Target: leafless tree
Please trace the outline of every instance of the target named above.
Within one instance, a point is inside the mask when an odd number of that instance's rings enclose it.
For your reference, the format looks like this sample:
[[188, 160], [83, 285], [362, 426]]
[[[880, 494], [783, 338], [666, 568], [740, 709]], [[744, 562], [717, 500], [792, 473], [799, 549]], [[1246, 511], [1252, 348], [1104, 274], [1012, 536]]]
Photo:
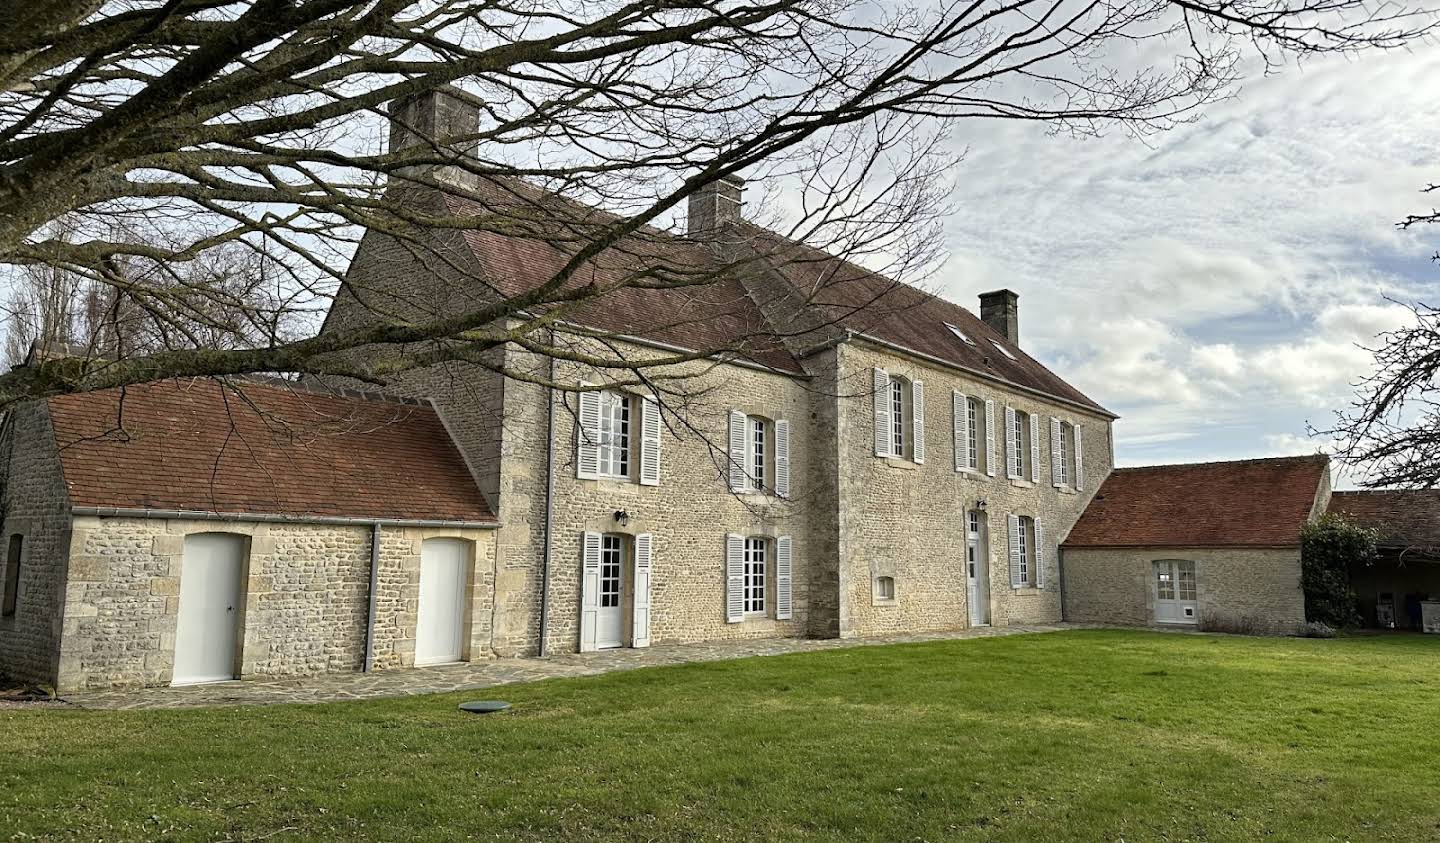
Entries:
[[[850, 256], [892, 256], [900, 270], [927, 263], [926, 228], [942, 207], [940, 136], [968, 123], [1011, 119], [1084, 134], [1115, 126], [1139, 133], [1165, 129], [1228, 92], [1245, 68], [1309, 55], [1405, 45], [1430, 31], [1430, 12], [1367, 0], [986, 0], [915, 5], [861, 0], [154, 0], [0, 0], [0, 252], [0, 262], [29, 271], [58, 272], [107, 288], [146, 318], [159, 341], [103, 365], [63, 359], [0, 377], [0, 401], [177, 376], [280, 372], [384, 378], [384, 367], [355, 370], [342, 352], [360, 347], [432, 348], [390, 364], [414, 365], [512, 343], [545, 354], [572, 354], [548, 343], [548, 329], [569, 309], [624, 286], [704, 286], [715, 277], [667, 260], [659, 230], [688, 194], [722, 176], [761, 171], [795, 185], [787, 235]], [[210, 348], [203, 334], [276, 324], [276, 314], [324, 309], [363, 230], [387, 232], [417, 250], [427, 249], [424, 231], [493, 232], [542, 239], [564, 256], [543, 283], [436, 319], [392, 320], [297, 339], [260, 329], [253, 344]], [[453, 82], [484, 102], [480, 126], [468, 137], [387, 150], [374, 143], [385, 103]], [[275, 269], [276, 296], [258, 308], [223, 284], [195, 283], [183, 268], [219, 250], [256, 253]], [[592, 267], [619, 250], [627, 269], [597, 284]], [[417, 201], [418, 189], [462, 200], [463, 204]], [[64, 218], [74, 236], [56, 236], [53, 223]], [[490, 201], [498, 184], [508, 198], [501, 208]], [[602, 354], [589, 362], [634, 366]]]

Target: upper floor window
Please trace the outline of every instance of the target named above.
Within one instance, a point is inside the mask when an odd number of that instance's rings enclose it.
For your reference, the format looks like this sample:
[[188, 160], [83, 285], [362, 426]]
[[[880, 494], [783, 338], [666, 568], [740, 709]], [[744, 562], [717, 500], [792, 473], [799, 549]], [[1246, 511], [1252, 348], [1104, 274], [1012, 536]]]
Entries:
[[731, 410], [729, 416], [728, 480], [732, 491], [772, 493], [781, 498], [790, 496], [790, 423], [782, 419], [773, 421], [759, 416], [748, 415], [738, 410]]
[[924, 463], [924, 395], [922, 382], [890, 374], [885, 369], [875, 368], [874, 376], [875, 455], [885, 457], [907, 457], [918, 463]]
[[968, 466], [974, 471], [983, 471], [981, 443], [983, 437], [984, 407], [978, 399], [971, 397], [966, 399], [967, 411], [967, 418], [965, 436], [965, 444], [967, 452]]
[[1032, 417], [1026, 412], [1012, 408], [1006, 408], [1008, 430], [1006, 434], [1007, 472], [1011, 479], [1024, 479], [1033, 475], [1033, 461], [1032, 446], [1033, 442]]
[[890, 427], [891, 431], [891, 454], [895, 456], [904, 456], [906, 447], [906, 415], [905, 410], [907, 399], [904, 379], [897, 377], [893, 377], [891, 382], [889, 408], [891, 419]]
[[772, 437], [770, 425], [765, 419], [752, 416], [749, 420], [750, 428], [750, 447], [747, 467], [755, 489], [762, 490], [767, 488], [767, 461], [772, 450], [767, 443]]
[[600, 409], [598, 447], [599, 466], [598, 473], [603, 476], [619, 478], [629, 478], [631, 471], [631, 398], [623, 393], [608, 390], [600, 392]]
[[1070, 442], [1073, 435], [1073, 428], [1071, 424], [1061, 420], [1056, 427], [1057, 433], [1054, 451], [1056, 460], [1056, 476], [1055, 481], [1057, 486], [1069, 486], [1071, 481], [1072, 473], [1070, 466], [1072, 457]]

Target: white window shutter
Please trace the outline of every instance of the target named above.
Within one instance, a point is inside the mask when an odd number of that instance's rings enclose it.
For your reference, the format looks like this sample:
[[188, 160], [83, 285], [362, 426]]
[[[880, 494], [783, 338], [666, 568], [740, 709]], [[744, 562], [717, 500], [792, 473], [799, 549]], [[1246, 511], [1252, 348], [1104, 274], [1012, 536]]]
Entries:
[[1006, 406], [1005, 411], [1005, 445], [1007, 472], [1007, 477], [1011, 479], [1018, 479], [1020, 475], [1020, 457], [1019, 452], [1015, 445], [1017, 425], [1018, 424], [1016, 411], [1012, 407]]
[[1034, 533], [1034, 557], [1035, 563], [1034, 580], [1037, 588], [1044, 588], [1044, 540], [1041, 520], [1038, 516], [1033, 519]]
[[1009, 568], [1011, 588], [1018, 588], [1024, 585], [1021, 574], [1021, 563], [1022, 557], [1020, 532], [1021, 526], [1020, 518], [1016, 515], [1008, 514], [1007, 519], [1009, 542]]
[[1035, 483], [1039, 483], [1039, 458], [1040, 450], [1039, 427], [1039, 416], [1033, 413], [1029, 416], [1030, 426], [1030, 447], [1031, 451], [1030, 474], [1030, 480]]
[[792, 594], [792, 538], [788, 536], [780, 536], [775, 540], [776, 556], [776, 620], [789, 620], [793, 617]]
[[954, 471], [959, 472], [969, 468], [968, 463], [967, 428], [968, 422], [968, 404], [964, 395], [958, 391], [952, 390], [953, 421]]
[[576, 470], [578, 479], [594, 479], [598, 477], [599, 460], [600, 393], [596, 391], [583, 391], [578, 394], [578, 417]]
[[657, 402], [650, 398], [641, 398], [641, 445], [640, 452], [641, 462], [639, 478], [641, 485], [659, 486], [660, 478], [661, 430], [661, 417]]
[[635, 536], [634, 543], [634, 569], [632, 625], [632, 646], [638, 648], [650, 646], [651, 640], [650, 628], [651, 612], [651, 590], [653, 555], [653, 534], [643, 533]]
[[726, 623], [736, 623], [742, 621], [744, 616], [744, 601], [743, 597], [744, 579], [744, 538], [737, 534], [731, 533], [726, 535], [725, 563], [726, 581], [725, 599], [726, 603]]
[[993, 400], [986, 400], [985, 406], [986, 471], [988, 476], [996, 477], [995, 440], [995, 405]]
[[747, 452], [752, 452], [747, 446], [748, 439], [747, 434], [746, 415], [735, 409], [729, 412], [729, 453], [728, 476], [730, 488], [734, 491], [746, 491], [749, 487], [749, 476], [746, 469], [747, 463]]
[[586, 531], [582, 536], [581, 616], [579, 649], [582, 653], [596, 650], [596, 638], [599, 602], [599, 588], [601, 545], [601, 537], [599, 533]]
[[1083, 438], [1082, 427], [1078, 421], [1072, 427], [1073, 440], [1074, 480], [1074, 486], [1077, 491], [1084, 488]]
[[778, 420], [774, 423], [775, 437], [775, 474], [774, 483], [776, 496], [787, 499], [790, 495], [790, 423], [786, 420]]
[[917, 379], [911, 382], [912, 428], [913, 437], [912, 450], [913, 461], [917, 464], [923, 464], [925, 460], [924, 392], [923, 387], [923, 382]]
[[886, 371], [877, 367], [873, 369], [874, 379], [874, 405], [875, 433], [874, 452], [876, 456], [891, 456], [893, 448], [890, 408], [890, 376]]
[[1062, 424], [1058, 418], [1050, 417], [1050, 443], [1052, 484], [1057, 488], [1064, 486], [1061, 478], [1063, 467], [1063, 456], [1061, 448]]

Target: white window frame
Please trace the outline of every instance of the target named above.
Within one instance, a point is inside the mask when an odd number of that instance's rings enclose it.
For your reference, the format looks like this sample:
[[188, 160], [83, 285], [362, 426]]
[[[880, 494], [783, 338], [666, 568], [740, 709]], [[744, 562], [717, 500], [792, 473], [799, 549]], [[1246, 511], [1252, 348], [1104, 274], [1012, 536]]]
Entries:
[[766, 461], [769, 447], [767, 440], [773, 438], [770, 423], [762, 417], [752, 416], [746, 418], [749, 425], [749, 450], [748, 457], [751, 486], [757, 491], [767, 491]]
[[981, 451], [980, 446], [983, 436], [981, 429], [984, 421], [980, 417], [984, 410], [984, 405], [979, 399], [967, 396], [965, 399], [967, 407], [967, 421], [966, 442], [971, 470], [978, 472], [984, 472], [985, 468], [980, 459]]
[[[623, 591], [625, 560], [625, 544], [624, 537], [618, 534], [605, 533], [601, 537], [599, 585], [596, 601], [600, 608], [618, 608], [623, 605], [624, 595]], [[613, 598], [614, 602], [607, 602]]]
[[1013, 428], [1009, 433], [1007, 448], [1013, 448], [1015, 479], [1026, 480], [1030, 473], [1031, 461], [1030, 447], [1025, 441], [1030, 425], [1030, 413], [1016, 408], [1013, 411], [1014, 424]]
[[1069, 422], [1062, 420], [1059, 423], [1059, 434], [1057, 446], [1059, 458], [1058, 465], [1058, 481], [1061, 486], [1071, 486], [1071, 479], [1070, 463], [1071, 457], [1070, 438], [1073, 434], [1073, 427]]
[[597, 476], [616, 479], [628, 479], [632, 476], [633, 452], [633, 407], [631, 396], [614, 390], [602, 390], [599, 394], [599, 417], [596, 448], [597, 460]]
[[743, 612], [746, 617], [766, 616], [768, 609], [767, 591], [768, 579], [769, 539], [765, 537], [751, 536], [744, 539], [744, 561]]
[[890, 384], [889, 409], [891, 421], [890, 427], [891, 447], [890, 455], [898, 457], [905, 457], [906, 435], [907, 426], [905, 422], [906, 384], [903, 378], [893, 375]]
[[[896, 585], [894, 576], [886, 574], [875, 577], [874, 596], [876, 601], [883, 602], [894, 602], [896, 599]], [[886, 585], [888, 582], [889, 594], [886, 593]]]
[[1021, 587], [1035, 587], [1036, 579], [1034, 575], [1035, 562], [1034, 551], [1034, 520], [1032, 516], [1020, 515], [1019, 520], [1019, 528], [1017, 532], [1020, 567], [1019, 571]]

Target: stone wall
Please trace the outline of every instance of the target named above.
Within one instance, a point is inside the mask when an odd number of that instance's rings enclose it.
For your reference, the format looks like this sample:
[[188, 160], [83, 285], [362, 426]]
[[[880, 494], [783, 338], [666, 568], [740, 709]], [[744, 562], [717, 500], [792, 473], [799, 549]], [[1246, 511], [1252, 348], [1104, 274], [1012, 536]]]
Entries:
[[[192, 520], [76, 517], [74, 527], [58, 684], [63, 689], [169, 684], [172, 677], [185, 537], [194, 533], [221, 532], [247, 536], [249, 549], [239, 673], [243, 676], [294, 676], [359, 670], [362, 666], [369, 597], [370, 533], [369, 527]], [[421, 540], [434, 536], [453, 536], [473, 540], [470, 658], [489, 656], [489, 595], [493, 564], [493, 531], [385, 528], [382, 533], [375, 639], [376, 668], [413, 666]]]
[[[13, 617], [0, 618], [0, 673], [19, 681], [55, 685], [61, 635], [64, 621], [63, 598], [69, 543], [69, 504], [49, 416], [43, 401], [13, 407], [0, 435], [0, 477], [5, 479], [0, 503], [4, 523], [0, 527], [0, 553], [7, 553], [13, 535], [22, 535], [17, 611]], [[16, 562], [6, 559], [0, 568]]]
[[[969, 622], [965, 558], [966, 539], [965, 512], [982, 499], [986, 502], [991, 623], [998, 626], [1056, 621], [1062, 614], [1056, 549], [1114, 465], [1109, 418], [1009, 388], [1001, 384], [857, 342], [839, 346], [838, 371], [840, 634], [846, 636], [964, 628]], [[922, 466], [907, 458], [877, 457], [874, 452], [873, 368], [879, 366], [893, 375], [924, 381], [926, 461]], [[995, 403], [996, 475], [955, 471], [952, 391]], [[1012, 588], [1009, 580], [1006, 517], [1009, 512], [1039, 518], [1043, 533], [1043, 587]], [[1040, 416], [1039, 482], [1006, 478], [1003, 411], [1006, 405]], [[1084, 489], [1051, 485], [1050, 417], [1055, 416], [1083, 427]], [[875, 600], [874, 579], [881, 575], [895, 578], [896, 600]]]
[[1227, 631], [1251, 631], [1272, 634], [1292, 634], [1304, 620], [1303, 595], [1300, 584], [1299, 547], [1287, 548], [1076, 548], [1064, 550], [1065, 618], [1073, 622], [1141, 626], [1154, 625], [1152, 563], [1157, 560], [1188, 560], [1196, 563], [1198, 627]]

